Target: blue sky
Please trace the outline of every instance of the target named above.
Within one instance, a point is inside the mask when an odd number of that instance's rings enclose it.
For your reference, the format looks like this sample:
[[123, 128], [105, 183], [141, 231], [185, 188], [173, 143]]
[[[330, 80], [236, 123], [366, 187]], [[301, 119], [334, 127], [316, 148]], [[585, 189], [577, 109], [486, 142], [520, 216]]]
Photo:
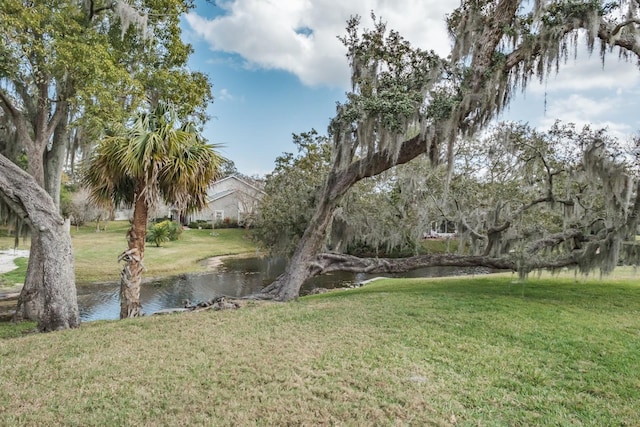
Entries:
[[[221, 153], [234, 161], [239, 171], [249, 175], [265, 175], [273, 169], [275, 158], [284, 152], [296, 151], [290, 135], [313, 129], [325, 133], [338, 101], [342, 101], [348, 88], [348, 72], [344, 48], [336, 37], [343, 34], [346, 20], [355, 13], [364, 17], [363, 23], [368, 24], [371, 9], [415, 45], [446, 55], [450, 45], [444, 26], [444, 16], [459, 4], [458, 0], [220, 0], [214, 3], [196, 0], [196, 9], [183, 20], [184, 39], [196, 49], [189, 67], [210, 75], [216, 100], [208, 109], [212, 118], [205, 127], [205, 137], [211, 142], [222, 145]], [[501, 118], [526, 122], [541, 129], [548, 128], [555, 119], [609, 128], [611, 133], [626, 140], [640, 130], [639, 100], [640, 90], [640, 72], [635, 62], [619, 62], [615, 53], [608, 56], [604, 70], [598, 54], [580, 54], [578, 61], [571, 58], [558, 74], [542, 84], [530, 84], [525, 94], [519, 94]]]
[[324, 134], [329, 122], [335, 111], [335, 102], [345, 96], [343, 89], [332, 87], [311, 87], [303, 85], [295, 75], [281, 70], [247, 69], [238, 64], [243, 61], [235, 55], [206, 52], [206, 55], [197, 55], [191, 62], [192, 68], [208, 73], [212, 81], [215, 100], [208, 110], [211, 120], [205, 125], [205, 136], [211, 143], [224, 145], [219, 151], [226, 157], [234, 161], [239, 171], [249, 175], [263, 175], [273, 170], [275, 158], [284, 152], [294, 151], [291, 134], [309, 131], [312, 127]]

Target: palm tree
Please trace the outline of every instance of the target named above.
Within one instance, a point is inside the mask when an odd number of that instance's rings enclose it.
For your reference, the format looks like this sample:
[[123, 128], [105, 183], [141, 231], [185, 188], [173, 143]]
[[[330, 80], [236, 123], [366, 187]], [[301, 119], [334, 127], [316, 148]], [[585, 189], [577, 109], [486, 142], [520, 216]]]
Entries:
[[102, 139], [86, 165], [84, 181], [91, 190], [91, 195], [94, 202], [121, 204], [134, 207], [132, 224], [127, 234], [128, 249], [119, 256], [118, 261], [126, 261], [121, 274], [120, 300], [121, 304], [120, 318], [136, 317], [142, 314], [139, 298], [142, 274], [146, 232], [149, 211], [160, 200], [174, 205], [181, 211], [200, 209], [206, 205], [206, 192], [209, 184], [218, 177], [220, 166], [224, 159], [214, 150], [215, 146], [206, 144], [198, 135], [192, 123], [180, 125], [174, 109], [169, 104], [159, 103], [151, 112], [138, 114], [131, 124]]

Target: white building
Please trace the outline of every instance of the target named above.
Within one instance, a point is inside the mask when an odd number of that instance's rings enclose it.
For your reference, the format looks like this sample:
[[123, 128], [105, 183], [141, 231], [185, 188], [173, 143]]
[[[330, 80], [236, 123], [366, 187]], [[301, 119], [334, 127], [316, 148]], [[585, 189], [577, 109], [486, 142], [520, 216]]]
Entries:
[[214, 222], [223, 221], [227, 219], [235, 221], [241, 224], [247, 219], [252, 218], [256, 213], [259, 202], [266, 193], [260, 187], [260, 183], [241, 178], [236, 175], [232, 175], [215, 182], [211, 185], [207, 193], [207, 198], [208, 206], [201, 210], [187, 215], [185, 223], [201, 220], [201, 221]]

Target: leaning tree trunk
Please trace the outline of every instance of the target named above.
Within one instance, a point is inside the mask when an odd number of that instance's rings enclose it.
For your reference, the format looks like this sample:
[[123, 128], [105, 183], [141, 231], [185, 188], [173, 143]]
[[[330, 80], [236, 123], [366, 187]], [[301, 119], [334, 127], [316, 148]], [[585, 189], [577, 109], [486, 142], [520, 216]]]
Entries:
[[148, 207], [144, 196], [140, 196], [142, 190], [136, 191], [136, 199], [134, 207], [133, 220], [130, 229], [127, 234], [128, 250], [124, 252], [119, 256], [118, 261], [126, 261], [121, 273], [120, 294], [120, 319], [142, 316], [142, 307], [140, 303], [140, 290], [144, 266], [143, 262], [145, 245], [146, 231], [146, 226], [148, 215]]
[[321, 273], [322, 268], [312, 264], [323, 243], [327, 229], [331, 222], [333, 214], [339, 203], [350, 188], [357, 182], [365, 178], [376, 175], [388, 169], [394, 165], [404, 164], [425, 152], [426, 142], [418, 135], [404, 142], [398, 152], [394, 156], [388, 151], [383, 151], [357, 161], [346, 167], [340, 167], [340, 161], [337, 157], [333, 159], [331, 171], [327, 177], [321, 194], [313, 215], [293, 255], [288, 264], [285, 272], [261, 292], [265, 296], [271, 296], [278, 300], [287, 301], [297, 298], [301, 287], [306, 280]]
[[315, 214], [306, 229], [294, 253], [289, 261], [286, 271], [273, 282], [273, 283], [263, 290], [263, 293], [273, 295], [276, 300], [287, 301], [297, 298], [301, 287], [305, 281], [315, 275], [311, 262], [319, 251], [324, 240], [325, 232], [332, 218], [333, 213], [335, 209], [335, 204], [325, 203], [317, 209]]
[[70, 236], [52, 199], [34, 178], [0, 154], [0, 196], [15, 214], [19, 215], [31, 229], [32, 243], [29, 266], [24, 288], [19, 298], [16, 314], [17, 319], [23, 318], [26, 314], [35, 316], [40, 331], [50, 331], [78, 327], [80, 323], [76, 294], [73, 256]]
[[320, 250], [324, 240], [326, 231], [333, 217], [334, 212], [340, 199], [344, 195], [344, 191], [336, 191], [343, 186], [331, 187], [337, 181], [335, 172], [330, 174], [322, 192], [319, 203], [299, 243], [288, 264], [285, 272], [266, 288], [261, 293], [269, 295], [280, 301], [288, 301], [298, 297], [300, 289], [306, 280], [318, 274], [318, 269], [312, 265], [312, 261]]

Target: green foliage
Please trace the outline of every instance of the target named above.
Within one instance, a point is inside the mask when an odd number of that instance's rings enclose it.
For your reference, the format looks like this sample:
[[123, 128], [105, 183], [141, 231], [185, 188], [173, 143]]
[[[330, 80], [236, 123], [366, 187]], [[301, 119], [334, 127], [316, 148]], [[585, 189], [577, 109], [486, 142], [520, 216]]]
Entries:
[[123, 37], [119, 27], [114, 27], [110, 34], [115, 43], [120, 39], [121, 59], [126, 65], [129, 71], [143, 89], [144, 96], [155, 102], [162, 100], [171, 102], [176, 106], [177, 114], [181, 119], [202, 125], [208, 118], [206, 110], [213, 98], [211, 92], [211, 82], [206, 74], [198, 71], [191, 71], [187, 65], [189, 57], [193, 51], [192, 45], [184, 43], [180, 24], [182, 15], [189, 12], [194, 6], [192, 0], [153, 0], [144, 4], [149, 8], [147, 16], [149, 34], [145, 37], [138, 29], [130, 28]]
[[215, 228], [238, 228], [239, 226], [237, 219], [226, 217], [222, 220], [216, 221], [215, 224]]
[[216, 229], [237, 228], [240, 226], [237, 219], [226, 217], [221, 220], [218, 220], [213, 223], [213, 225], [211, 221], [203, 220], [198, 220], [190, 222], [187, 226], [191, 229]]
[[221, 164], [220, 167], [220, 177], [222, 178], [237, 174], [238, 172], [237, 168], [235, 164], [232, 160], [228, 159], [224, 159]]
[[[372, 13], [375, 28], [365, 31], [360, 31], [360, 17], [350, 18], [347, 24], [347, 35], [339, 38], [349, 51], [347, 55], [352, 69], [352, 91], [347, 94], [347, 102], [338, 105], [337, 114], [330, 124], [330, 133], [342, 145], [355, 145], [361, 155], [387, 149], [392, 153], [397, 143], [413, 132], [421, 114], [420, 111], [424, 102], [425, 88], [432, 84], [442, 71], [443, 62], [435, 53], [413, 48], [398, 32], [391, 30], [387, 31], [386, 24]], [[355, 152], [339, 154], [351, 158], [356, 154]]]
[[287, 253], [294, 249], [306, 227], [316, 203], [316, 196], [322, 187], [328, 168], [331, 152], [328, 138], [318, 135], [317, 131], [313, 131], [293, 136], [294, 142], [298, 149], [298, 154], [286, 153], [276, 159], [276, 168], [266, 179], [265, 189], [266, 195], [261, 201], [255, 225], [256, 229], [255, 236], [263, 246], [275, 252]]
[[161, 222], [152, 224], [147, 230], [146, 241], [155, 243], [156, 247], [160, 247], [165, 242], [178, 240], [181, 237], [183, 230], [182, 226], [178, 223], [170, 220], [166, 220]]
[[450, 89], [446, 88], [437, 88], [431, 91], [431, 100], [427, 108], [426, 113], [429, 118], [439, 121], [448, 119], [456, 106], [462, 100], [460, 94], [454, 92]]
[[159, 247], [164, 243], [169, 241], [169, 230], [165, 227], [164, 227], [159, 224], [155, 224], [147, 229], [146, 242], [152, 242], [157, 246], [155, 247]]
[[173, 221], [168, 221], [167, 227], [169, 230], [169, 239], [170, 241], [174, 241], [180, 239], [183, 231], [183, 227], [177, 222]]
[[[443, 193], [446, 170], [440, 168], [432, 169], [427, 162], [417, 162], [357, 183], [352, 187], [336, 212], [325, 243], [328, 249], [355, 254], [386, 256], [412, 255], [424, 252], [421, 242], [423, 234], [430, 226], [429, 219], [436, 220], [440, 218], [440, 213], [425, 209], [424, 198], [432, 198], [435, 192]], [[291, 252], [295, 247], [311, 218], [317, 195], [328, 172], [331, 149], [326, 140], [313, 133], [296, 136], [294, 142], [299, 148], [298, 156], [288, 153], [278, 158], [274, 173], [268, 176], [265, 190], [268, 194], [262, 201], [254, 235], [263, 246], [275, 252]]]
[[[26, 8], [20, 1], [8, 0], [0, 6], [0, 57], [0, 78], [15, 88], [23, 88], [28, 92], [18, 91], [23, 96], [33, 96], [34, 105], [39, 92], [34, 89], [43, 83], [50, 89], [49, 98], [68, 100], [79, 114], [84, 107], [89, 115], [98, 104], [103, 113], [108, 110], [111, 116], [117, 119], [122, 116], [123, 105], [112, 93], [125, 93], [132, 97], [136, 90], [130, 75], [119, 61], [105, 28], [113, 17], [107, 10], [101, 14], [106, 19], [101, 26], [88, 19], [86, 11], [76, 2], [53, 0], [38, 1]], [[48, 101], [43, 99], [43, 105], [48, 105]], [[30, 102], [28, 97], [22, 102]]]
[[160, 102], [151, 112], [138, 114], [129, 128], [120, 127], [116, 133], [101, 140], [85, 168], [84, 183], [91, 188], [93, 200], [99, 203], [124, 203], [130, 205], [134, 203], [136, 195], [141, 195], [150, 206], [160, 198], [169, 204], [174, 204], [180, 209], [188, 211], [205, 207], [207, 187], [218, 177], [218, 168], [222, 159], [215, 151], [215, 147], [202, 140], [193, 124], [180, 122], [172, 105]]
[[212, 229], [213, 227], [211, 221], [201, 220], [196, 220], [198, 221], [193, 221], [188, 224], [189, 229]]
[[[94, 142], [101, 138], [106, 130], [125, 120], [148, 100], [154, 105], [160, 100], [175, 102], [177, 113], [183, 120], [191, 120], [201, 126], [207, 118], [206, 108], [212, 100], [211, 83], [204, 73], [190, 71], [186, 65], [193, 48], [182, 41], [180, 21], [182, 15], [195, 6], [191, 0], [157, 0], [141, 2], [80, 1], [44, 0], [26, 4], [17, 0], [7, 0], [0, 3], [0, 79], [3, 102], [24, 111], [21, 106], [30, 106], [26, 124], [33, 123], [32, 117], [40, 114], [53, 120], [54, 112], [68, 110], [55, 133], [64, 134], [64, 129], [69, 128], [67, 144], [70, 150], [89, 153]], [[29, 129], [29, 138], [44, 130]]]
[[22, 153], [20, 154], [19, 154], [17, 159], [15, 163], [21, 168], [24, 170], [27, 170], [28, 166], [28, 162], [26, 154]]
[[72, 209], [72, 193], [74, 192], [74, 188], [70, 186], [66, 185], [62, 185], [60, 191], [60, 205], [61, 213], [63, 217], [68, 218], [71, 213]]
[[[461, 254], [498, 256], [521, 255], [523, 267], [529, 262], [566, 256], [577, 250], [592, 248], [579, 254], [590, 259], [585, 266], [610, 268], [618, 263], [615, 247], [603, 236], [618, 223], [622, 223], [630, 207], [631, 185], [629, 179], [632, 167], [625, 164], [627, 158], [616, 142], [602, 131], [576, 130], [573, 125], [556, 124], [548, 133], [538, 132], [522, 124], [503, 123], [496, 126], [482, 138], [470, 138], [458, 141], [456, 159], [451, 171], [442, 166], [435, 167], [422, 157], [356, 184], [342, 200], [334, 215], [323, 249], [367, 256], [404, 256], [444, 250]], [[280, 158], [276, 172], [267, 179], [267, 196], [263, 201], [257, 236], [266, 248], [283, 248], [281, 239], [286, 239], [289, 251], [295, 245], [309, 222], [322, 181], [319, 171], [327, 170], [326, 157], [316, 156], [317, 145], [305, 144], [298, 157], [289, 154]], [[424, 234], [436, 230], [441, 223], [447, 223], [449, 232], [458, 232], [454, 241], [448, 240], [438, 248], [423, 241]], [[636, 263], [639, 258], [634, 247], [626, 245], [623, 252], [625, 263]], [[590, 167], [587, 154], [593, 150], [602, 150]], [[605, 252], [614, 254], [611, 259], [598, 255]]]

